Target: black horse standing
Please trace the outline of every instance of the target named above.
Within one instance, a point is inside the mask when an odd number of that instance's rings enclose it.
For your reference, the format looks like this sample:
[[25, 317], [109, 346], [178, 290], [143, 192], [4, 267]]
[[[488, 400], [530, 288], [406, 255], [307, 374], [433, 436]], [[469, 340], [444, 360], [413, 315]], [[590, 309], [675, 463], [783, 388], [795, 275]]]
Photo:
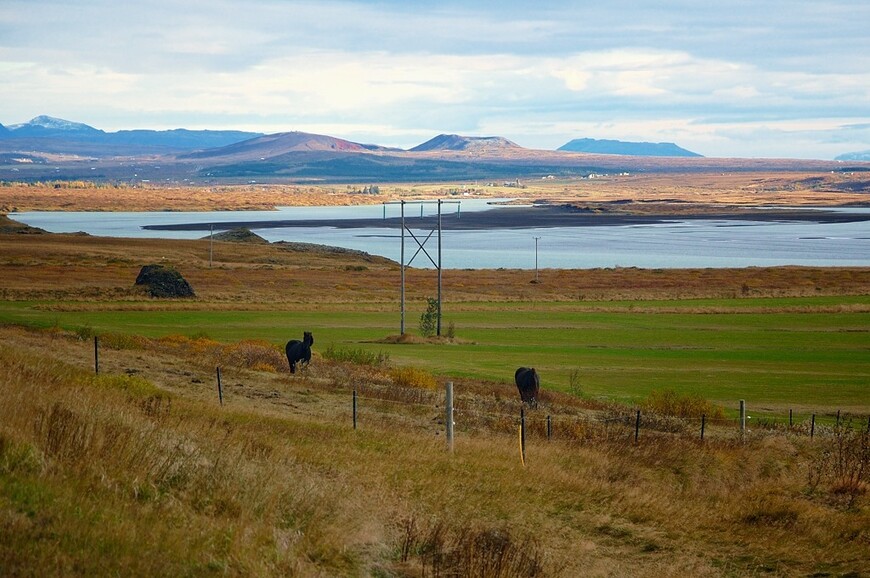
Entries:
[[522, 402], [536, 408], [540, 385], [539, 380], [539, 376], [534, 368], [520, 367], [515, 371], [515, 379]]
[[307, 366], [310, 361], [311, 355], [311, 347], [314, 343], [314, 339], [311, 332], [306, 331], [302, 341], [298, 340], [290, 340], [286, 345], [285, 350], [290, 367], [290, 372], [295, 373], [297, 364]]

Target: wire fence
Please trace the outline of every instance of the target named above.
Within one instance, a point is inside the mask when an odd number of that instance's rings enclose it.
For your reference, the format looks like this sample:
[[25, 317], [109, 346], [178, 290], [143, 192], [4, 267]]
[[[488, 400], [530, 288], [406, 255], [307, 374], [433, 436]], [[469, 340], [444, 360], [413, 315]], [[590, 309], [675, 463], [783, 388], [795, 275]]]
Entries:
[[[674, 436], [686, 439], [741, 439], [761, 433], [781, 432], [812, 437], [829, 434], [834, 428], [845, 427], [870, 434], [870, 416], [839, 411], [835, 414], [807, 413], [797, 416], [791, 409], [788, 415], [778, 416], [767, 414], [762, 416], [740, 415], [736, 417], [675, 416], [634, 408], [613, 408], [605, 410], [575, 409], [568, 411], [558, 407], [541, 405], [533, 409], [517, 401], [487, 401], [458, 397], [453, 406], [454, 429], [461, 434], [513, 434], [521, 427], [523, 438], [561, 440], [623, 439], [638, 442], [645, 436]], [[353, 390], [354, 427], [369, 423], [389, 426], [392, 419], [404, 427], [433, 431], [437, 435], [446, 431], [446, 410], [444, 393], [410, 388], [362, 386]]]
[[[748, 415], [742, 399], [738, 417], [701, 416], [676, 416], [648, 410], [614, 405], [599, 409], [541, 404], [533, 408], [522, 404], [519, 400], [483, 399], [479, 396], [447, 395], [447, 391], [371, 383], [353, 387], [348, 412], [354, 430], [367, 423], [391, 428], [398, 424], [403, 428], [445, 435], [454, 431], [468, 435], [513, 434], [520, 428], [521, 439], [531, 438], [574, 441], [593, 440], [632, 440], [637, 443], [643, 436], [670, 436], [703, 441], [711, 437], [718, 439], [745, 439], [760, 432], [781, 432], [812, 437], [823, 435], [845, 428], [870, 435], [870, 416], [848, 412], [822, 413], [789, 411], [787, 416], [768, 413]], [[225, 403], [221, 379], [221, 367], [216, 367], [217, 394], [220, 404]], [[100, 374], [99, 339], [94, 336], [94, 372]], [[452, 428], [447, 428], [446, 415], [452, 415]], [[448, 399], [452, 401], [451, 411], [445, 406]]]

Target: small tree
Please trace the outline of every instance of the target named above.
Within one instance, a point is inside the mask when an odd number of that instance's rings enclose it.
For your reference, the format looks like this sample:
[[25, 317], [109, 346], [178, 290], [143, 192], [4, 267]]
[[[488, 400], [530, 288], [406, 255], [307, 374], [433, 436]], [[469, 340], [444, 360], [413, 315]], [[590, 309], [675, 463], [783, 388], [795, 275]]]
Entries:
[[429, 297], [427, 299], [427, 310], [421, 315], [419, 328], [421, 333], [424, 337], [430, 337], [435, 335], [437, 324], [438, 308], [439, 304], [437, 299]]
[[580, 368], [574, 367], [570, 372], [568, 377], [569, 383], [569, 390], [571, 394], [577, 397], [583, 397], [583, 393], [582, 386], [580, 381], [581, 373]]

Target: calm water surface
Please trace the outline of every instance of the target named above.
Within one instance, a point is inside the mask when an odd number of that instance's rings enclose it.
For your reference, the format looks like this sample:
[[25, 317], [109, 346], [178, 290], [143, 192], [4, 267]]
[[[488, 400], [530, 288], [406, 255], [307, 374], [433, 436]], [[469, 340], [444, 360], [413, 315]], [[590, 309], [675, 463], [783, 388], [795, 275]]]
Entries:
[[[847, 223], [779, 222], [675, 219], [661, 224], [460, 231], [445, 231], [442, 235], [442, 264], [444, 268], [523, 268], [564, 268], [627, 267], [656, 268], [772, 266], [777, 265], [844, 266], [870, 266], [870, 221]], [[345, 207], [285, 207], [272, 211], [168, 212], [109, 213], [105, 212], [28, 212], [9, 215], [18, 221], [53, 232], [86, 232], [93, 235], [119, 237], [202, 238], [202, 231], [158, 231], [141, 229], [145, 225], [295, 219], [311, 220], [313, 226], [252, 230], [268, 241], [300, 241], [351, 248], [400, 261], [400, 228], [337, 229], [315, 225], [317, 220], [343, 218], [376, 218], [398, 216], [400, 209], [396, 204]], [[436, 204], [406, 204], [405, 210], [406, 221], [420, 240], [429, 234], [429, 229], [415, 230], [412, 217], [437, 213]], [[462, 200], [461, 212], [491, 209], [491, 200]], [[434, 267], [422, 251], [411, 264], [416, 267]], [[437, 259], [437, 241], [434, 235], [425, 247], [432, 258]], [[416, 243], [406, 234], [406, 261], [417, 249]], [[456, 212], [457, 204], [442, 204], [442, 213]], [[841, 209], [866, 214], [870, 209]]]

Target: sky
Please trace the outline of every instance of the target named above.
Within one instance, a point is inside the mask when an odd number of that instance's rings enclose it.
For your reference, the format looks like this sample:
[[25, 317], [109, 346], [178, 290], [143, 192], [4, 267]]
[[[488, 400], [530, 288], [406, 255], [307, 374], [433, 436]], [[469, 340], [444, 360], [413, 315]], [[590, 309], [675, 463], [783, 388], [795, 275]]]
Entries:
[[831, 159], [839, 154], [870, 149], [870, 4], [867, 0], [799, 1], [776, 0], [658, 1], [441, 0], [437, 2], [340, 0], [138, 0], [130, 3], [113, 0], [0, 0], [0, 124], [13, 125], [44, 114], [107, 130], [176, 128], [276, 132], [305, 131], [366, 143], [410, 148], [442, 133], [504, 137], [526, 148], [556, 149], [575, 137], [673, 143], [706, 156]]

